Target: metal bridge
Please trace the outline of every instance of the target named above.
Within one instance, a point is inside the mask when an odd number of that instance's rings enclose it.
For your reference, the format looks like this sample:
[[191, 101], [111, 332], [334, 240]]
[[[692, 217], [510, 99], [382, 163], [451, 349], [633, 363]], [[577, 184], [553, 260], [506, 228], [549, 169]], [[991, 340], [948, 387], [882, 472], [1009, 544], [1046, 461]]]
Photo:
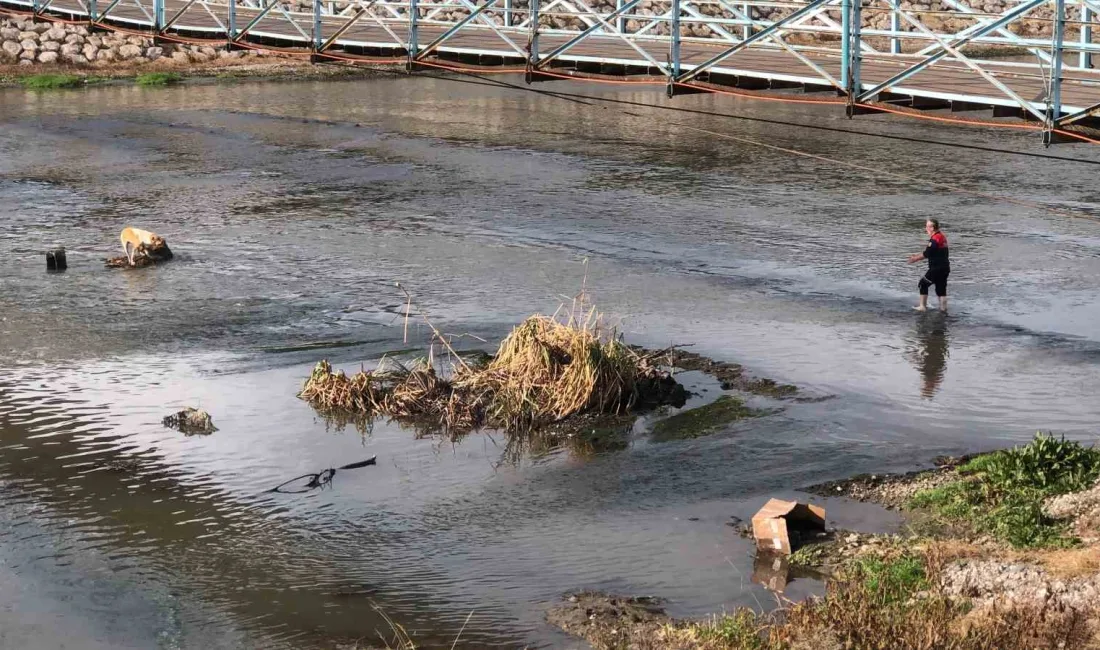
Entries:
[[[1094, 39], [1100, 0], [354, 0], [339, 2], [324, 0], [0, 0], [0, 6], [48, 19], [86, 22], [91, 28], [137, 30], [167, 40], [199, 41], [241, 48], [280, 48], [319, 60], [341, 60], [364, 64], [404, 62], [410, 69], [440, 67], [463, 70], [524, 72], [528, 82], [557, 78], [580, 78], [627, 83], [661, 83], [669, 96], [693, 92], [729, 92], [768, 100], [837, 104], [851, 115], [885, 111], [929, 119], [1042, 131], [1046, 144], [1064, 140], [1100, 143], [1100, 43]], [[986, 111], [968, 118], [954, 115], [961, 111]]]

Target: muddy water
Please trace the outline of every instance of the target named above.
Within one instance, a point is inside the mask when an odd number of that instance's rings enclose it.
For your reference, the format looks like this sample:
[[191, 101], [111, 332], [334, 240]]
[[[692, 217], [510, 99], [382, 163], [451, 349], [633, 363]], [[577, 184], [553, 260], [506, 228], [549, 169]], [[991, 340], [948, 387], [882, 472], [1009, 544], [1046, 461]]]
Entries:
[[[381, 78], [345, 83], [206, 85], [150, 90], [119, 86], [50, 94], [0, 91], [0, 612], [0, 646], [59, 647], [78, 638], [89, 647], [331, 647], [341, 639], [376, 640], [388, 628], [375, 606], [409, 629], [427, 647], [458, 645], [559, 646], [571, 643], [541, 622], [544, 608], [570, 589], [588, 588], [659, 595], [680, 615], [771, 601], [751, 580], [750, 547], [727, 524], [750, 515], [767, 496], [854, 472], [910, 468], [935, 456], [1025, 441], [1038, 427], [1094, 439], [1100, 372], [1100, 223], [1021, 205], [943, 192], [721, 138], [694, 129], [734, 134], [997, 195], [1100, 217], [1094, 166], [730, 119], [632, 109], [640, 118], [565, 99], [443, 80]], [[585, 459], [556, 452], [503, 464], [500, 435], [475, 435], [452, 447], [381, 422], [368, 435], [330, 430], [293, 396], [310, 365], [324, 355], [349, 368], [424, 343], [428, 332], [415, 318], [405, 344], [401, 282], [438, 327], [494, 341], [527, 313], [550, 310], [579, 289], [586, 274], [593, 297], [634, 343], [684, 345], [833, 399], [786, 405], [782, 412], [706, 438], [657, 445], [640, 437], [625, 451]], [[906, 254], [921, 249], [923, 219], [941, 217], [953, 247], [952, 316], [911, 314], [918, 269], [904, 264]], [[179, 259], [141, 273], [104, 269], [122, 226], [141, 224], [167, 236]], [[865, 116], [858, 124], [888, 137], [971, 140], [1022, 152], [1042, 152], [1030, 136], [936, 129]], [[676, 97], [676, 106], [842, 128], [853, 125], [830, 112], [790, 111], [707, 96]], [[280, 481], [375, 455], [378, 466], [338, 472], [330, 488], [293, 496], [269, 492]], [[160, 426], [160, 417], [187, 404], [210, 410], [220, 431], [188, 438]], [[839, 525], [889, 526], [882, 513], [837, 502], [827, 505]], [[538, 87], [662, 103], [655, 92], [547, 84]], [[69, 249], [69, 272], [46, 276], [41, 251], [58, 242]], [[1100, 154], [1069, 145], [1053, 153], [1097, 162]], [[814, 584], [795, 580], [787, 595], [805, 594]]]

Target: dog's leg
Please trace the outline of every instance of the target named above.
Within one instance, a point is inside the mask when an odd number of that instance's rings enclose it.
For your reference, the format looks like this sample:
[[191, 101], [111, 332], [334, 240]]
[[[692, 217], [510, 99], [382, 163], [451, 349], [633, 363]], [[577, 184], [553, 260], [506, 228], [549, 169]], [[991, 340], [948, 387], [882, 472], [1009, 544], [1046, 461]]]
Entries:
[[131, 267], [135, 265], [133, 257], [133, 246], [131, 242], [124, 242], [124, 249], [128, 262]]

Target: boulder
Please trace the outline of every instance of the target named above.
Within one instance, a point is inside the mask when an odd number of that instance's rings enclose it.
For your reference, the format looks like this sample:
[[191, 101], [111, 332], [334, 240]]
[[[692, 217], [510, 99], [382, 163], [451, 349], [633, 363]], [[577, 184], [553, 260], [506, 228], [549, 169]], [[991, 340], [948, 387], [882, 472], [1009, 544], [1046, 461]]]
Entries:
[[23, 41], [28, 40], [36, 42], [39, 40], [38, 34], [33, 31], [23, 31], [18, 34], [18, 40]]
[[41, 49], [45, 51], [53, 52], [57, 52], [61, 49], [61, 44], [55, 41], [46, 41], [41, 44]]
[[82, 50], [83, 56], [90, 60], [95, 61], [98, 57], [98, 48], [90, 44], [85, 44]]
[[38, 56], [38, 60], [40, 63], [49, 64], [56, 63], [59, 57], [58, 53], [55, 51], [44, 51]]
[[34, 31], [40, 34], [42, 34], [50, 30], [52, 26], [48, 23], [33, 23], [32, 21], [30, 29], [28, 27], [28, 31]]
[[69, 61], [73, 56], [81, 54], [82, 51], [80, 45], [69, 43], [60, 46], [60, 50], [59, 50], [61, 57]]
[[77, 26], [74, 33], [82, 37], [88, 37], [90, 33], [85, 26]]
[[96, 48], [100, 48], [103, 47], [103, 39], [98, 36], [93, 35], [86, 37], [86, 43]]
[[145, 52], [145, 57], [150, 60], [156, 60], [164, 56], [164, 51], [162, 47], [149, 47]]
[[66, 36], [65, 30], [59, 27], [53, 27], [44, 33], [44, 35], [48, 40], [55, 41], [63, 41]]
[[199, 52], [191, 52], [189, 55], [191, 61], [195, 63], [204, 63], [209, 61], [210, 57], [203, 53]]
[[0, 28], [0, 41], [19, 41], [19, 32], [17, 29], [10, 27]]
[[190, 63], [190, 58], [188, 52], [182, 50], [178, 50], [171, 54], [171, 59], [178, 62], [183, 63]]
[[5, 40], [0, 47], [2, 50], [12, 57], [18, 57], [22, 49], [21, 45], [15, 41]]
[[141, 47], [128, 43], [121, 46], [118, 51], [120, 57], [125, 60], [141, 57], [142, 53]]
[[146, 41], [143, 37], [137, 36], [130, 36], [125, 39], [126, 44], [135, 45], [139, 47], [144, 47], [147, 45]]
[[211, 59], [216, 58], [217, 56], [217, 51], [211, 47], [205, 46], [200, 49], [200, 53]]
[[65, 43], [72, 44], [82, 45], [84, 42], [84, 37], [80, 35], [75, 33], [71, 33], [66, 36], [64, 40]]
[[19, 65], [22, 66], [29, 66], [34, 64], [34, 61], [31, 59], [25, 58], [24, 59], [22, 54], [21, 57], [19, 61]]
[[21, 48], [24, 52], [28, 52], [35, 53], [38, 49], [38, 44], [34, 41], [28, 39], [23, 41], [20, 44]]
[[117, 52], [112, 49], [100, 49], [96, 57], [96, 61], [100, 61], [109, 62], [114, 61], [118, 58]]
[[85, 65], [89, 63], [89, 61], [86, 57], [81, 54], [76, 54], [71, 57], [70, 62], [75, 65]]
[[33, 62], [37, 55], [37, 51], [26, 50], [22, 50], [18, 57], [22, 60], [29, 60]]

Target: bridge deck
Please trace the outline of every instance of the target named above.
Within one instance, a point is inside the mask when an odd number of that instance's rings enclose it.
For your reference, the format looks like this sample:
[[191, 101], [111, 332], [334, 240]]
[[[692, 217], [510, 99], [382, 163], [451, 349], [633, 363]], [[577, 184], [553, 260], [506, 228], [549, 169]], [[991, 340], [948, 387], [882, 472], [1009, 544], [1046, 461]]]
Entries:
[[[888, 90], [897, 95], [988, 106], [1020, 107], [1019, 103], [961, 62], [945, 58]], [[669, 38], [596, 33], [589, 35], [557, 58], [561, 64], [600, 63], [653, 68], [668, 61]], [[779, 47], [762, 44], [747, 48], [710, 69], [710, 73], [773, 83], [828, 85], [821, 74]], [[435, 49], [442, 54], [501, 57], [505, 63], [522, 63], [526, 60], [527, 28], [500, 27], [498, 32], [474, 22], [463, 27]], [[404, 55], [409, 22], [397, 17], [379, 20], [366, 16], [348, 29], [335, 44], [335, 49], [354, 48], [386, 54]], [[1045, 110], [1047, 81], [1041, 67], [1005, 61], [981, 61], [981, 68], [1038, 110]], [[293, 23], [280, 11], [271, 11], [247, 34], [246, 39], [274, 41], [285, 45], [309, 48], [313, 16], [305, 13], [290, 13]], [[1100, 69], [1066, 69], [1062, 85], [1063, 112], [1072, 113], [1100, 104]], [[227, 6], [195, 3], [172, 26], [172, 31], [208, 35], [212, 40], [225, 41]], [[916, 62], [921, 57], [869, 52], [862, 60], [861, 84], [869, 90]], [[684, 38], [681, 45], [681, 69], [689, 70], [730, 46], [729, 42], [714, 39]], [[151, 29], [151, 2], [143, 7], [134, 0], [124, 0], [112, 9], [105, 23]], [[841, 56], [835, 53], [801, 50], [802, 54], [838, 80], [841, 75]], [[576, 35], [567, 31], [540, 29], [539, 51], [543, 56]], [[54, 0], [48, 7], [48, 12], [84, 18], [88, 13], [79, 0]], [[420, 21], [418, 43], [423, 47], [447, 31], [451, 25]], [[332, 35], [347, 21], [345, 17], [322, 15], [322, 35]], [[236, 27], [241, 29], [260, 13], [258, 9], [236, 5]], [[172, 17], [188, 4], [183, 0], [164, 0], [165, 16]], [[0, 0], [0, 6], [29, 6], [26, 0]], [[647, 54], [650, 60], [631, 47], [630, 42]], [[513, 41], [514, 46], [501, 37], [501, 32]]]

